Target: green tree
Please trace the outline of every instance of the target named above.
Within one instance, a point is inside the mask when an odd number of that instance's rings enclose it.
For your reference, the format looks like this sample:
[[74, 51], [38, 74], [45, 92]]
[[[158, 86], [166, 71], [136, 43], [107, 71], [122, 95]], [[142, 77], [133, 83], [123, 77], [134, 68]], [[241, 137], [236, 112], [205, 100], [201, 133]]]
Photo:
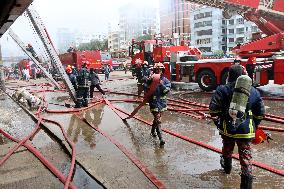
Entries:
[[79, 44], [78, 49], [82, 51], [85, 50], [107, 50], [108, 48], [108, 43], [107, 39], [106, 39], [102, 41], [98, 40], [93, 40], [88, 43], [83, 43]]
[[144, 35], [142, 35], [136, 38], [137, 41], [147, 40], [151, 40], [152, 38], [152, 36], [148, 34]]

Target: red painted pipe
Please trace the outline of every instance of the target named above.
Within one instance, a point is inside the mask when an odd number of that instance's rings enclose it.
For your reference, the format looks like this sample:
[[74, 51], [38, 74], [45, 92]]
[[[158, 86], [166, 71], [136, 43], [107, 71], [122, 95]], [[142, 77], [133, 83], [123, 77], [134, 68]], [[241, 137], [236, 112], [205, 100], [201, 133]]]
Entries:
[[[200, 146], [208, 149], [215, 152], [222, 153], [221, 149], [216, 148], [212, 146], [201, 142], [193, 139], [191, 139], [185, 136], [183, 136], [172, 131], [165, 129], [161, 129], [165, 132], [172, 135], [182, 139], [189, 142]], [[266, 170], [279, 175], [284, 176], [284, 170], [274, 168], [266, 164], [260, 162], [254, 161], [252, 161], [252, 164], [258, 167]], [[144, 123], [145, 123], [150, 126], [152, 125], [152, 123], [141, 118], [137, 116], [134, 116], [134, 118]], [[124, 113], [129, 115], [129, 113], [119, 108], [115, 107], [118, 110]], [[238, 159], [240, 158], [236, 155], [233, 155], [233, 158]]]
[[69, 108], [62, 110], [54, 110], [46, 109], [46, 112], [51, 113], [70, 113], [81, 112], [89, 109], [94, 107], [95, 106], [99, 104], [102, 104], [102, 102], [93, 102], [95, 103], [87, 107], [75, 109], [76, 108]]
[[43, 121], [51, 123], [57, 125], [59, 127], [60, 127], [62, 133], [65, 139], [68, 143], [72, 150], [71, 159], [71, 164], [69, 172], [66, 180], [65, 183], [64, 189], [68, 189], [69, 186], [71, 181], [75, 165], [76, 155], [76, 147], [74, 143], [69, 139], [65, 131], [64, 130], [63, 126], [59, 123], [53, 120], [48, 119], [44, 118], [43, 117]]
[[261, 98], [264, 100], [275, 101], [284, 101], [284, 98], [278, 97], [269, 97], [265, 96]]
[[[133, 154], [128, 150], [120, 143], [109, 135], [94, 125], [89, 123], [86, 119], [82, 117], [77, 114], [73, 114], [76, 116], [81, 120], [84, 121], [84, 122], [95, 130], [97, 131], [105, 137], [111, 142], [115, 145], [131, 160], [143, 173], [156, 187], [160, 189], [164, 189], [166, 188], [164, 184], [160, 181], [158, 179], [140, 160]], [[128, 115], [130, 115], [129, 113]]]
[[0, 168], [6, 161], [6, 159], [7, 161], [9, 157], [20, 147], [28, 140], [33, 136], [35, 135], [35, 134], [38, 130], [41, 123], [42, 119], [40, 118], [37, 123], [35, 127], [31, 133], [26, 137], [23, 139], [16, 145], [11, 149], [9, 151], [5, 156], [0, 162]]
[[[39, 151], [30, 144], [26, 143], [24, 143], [23, 146], [25, 147], [39, 159], [54, 175], [63, 183], [65, 183], [67, 179], [66, 178], [60, 171], [45, 158]], [[7, 138], [13, 141], [18, 143], [20, 141], [16, 139], [12, 137], [12, 136], [5, 132], [1, 129], [0, 128], [0, 133], [1, 133]], [[71, 182], [69, 186], [72, 189], [77, 189], [77, 188], [73, 182]]]

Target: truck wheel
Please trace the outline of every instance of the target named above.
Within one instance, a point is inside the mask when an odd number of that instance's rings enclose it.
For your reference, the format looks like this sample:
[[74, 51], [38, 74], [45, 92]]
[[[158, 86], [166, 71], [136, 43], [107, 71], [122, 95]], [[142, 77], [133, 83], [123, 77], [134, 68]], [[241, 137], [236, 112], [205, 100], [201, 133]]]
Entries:
[[211, 91], [215, 89], [216, 87], [216, 78], [213, 72], [209, 70], [203, 70], [198, 74], [197, 78], [197, 82], [200, 88], [205, 91]]
[[228, 74], [229, 71], [227, 70], [225, 70], [222, 75], [221, 78], [221, 84], [224, 85], [225, 85], [227, 80]]

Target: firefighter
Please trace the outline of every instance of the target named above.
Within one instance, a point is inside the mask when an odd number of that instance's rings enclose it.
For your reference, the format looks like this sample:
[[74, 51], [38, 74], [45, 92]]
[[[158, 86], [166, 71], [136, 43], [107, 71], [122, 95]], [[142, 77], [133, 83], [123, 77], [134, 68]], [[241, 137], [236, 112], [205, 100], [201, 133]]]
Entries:
[[[159, 74], [161, 75], [160, 79], [160, 83], [151, 97], [150, 96], [149, 102], [150, 110], [154, 117], [151, 130], [151, 135], [154, 137], [158, 136], [158, 137], [160, 141], [160, 145], [162, 146], [166, 143], [165, 142], [162, 137], [161, 126], [161, 120], [162, 112], [164, 112], [167, 108], [166, 96], [170, 90], [171, 85], [170, 81], [166, 78], [163, 76], [165, 68], [163, 64], [161, 63], [156, 63], [154, 66], [153, 70], [155, 74]], [[151, 82], [151, 80], [150, 79], [149, 82], [149, 86]]]
[[69, 78], [69, 79], [71, 82], [75, 90], [76, 92], [78, 88], [77, 87], [77, 79], [75, 73], [74, 75], [74, 71], [71, 66], [72, 65], [68, 65], [66, 68], [66, 72]]
[[137, 80], [138, 96], [140, 96], [144, 88], [142, 79], [143, 79], [142, 67], [142, 63], [140, 59], [137, 59], [135, 63], [135, 75]]
[[89, 78], [91, 82], [90, 89], [90, 97], [92, 100], [93, 96], [94, 88], [97, 88], [104, 96], [105, 94], [105, 92], [101, 89], [100, 85], [100, 81], [99, 77], [97, 73], [97, 70], [94, 70], [94, 68], [92, 68], [91, 67], [90, 72]]
[[105, 76], [105, 80], [109, 80], [110, 68], [108, 64], [105, 66], [104, 72]]
[[79, 108], [83, 106], [86, 107], [88, 106], [88, 98], [87, 100], [89, 93], [89, 88], [88, 83], [89, 77], [89, 73], [87, 69], [87, 65], [88, 64], [84, 63], [78, 74], [77, 78], [78, 88], [76, 92], [77, 97], [76, 108]]
[[[241, 86], [239, 80], [240, 76], [244, 76], [246, 72], [242, 66], [237, 64], [230, 67], [228, 75], [227, 84], [218, 87], [212, 97], [209, 107], [210, 115], [216, 118], [214, 122], [217, 127], [222, 138], [223, 143], [221, 161], [220, 159], [221, 166], [224, 170], [226, 174], [230, 174], [232, 167], [232, 154], [236, 143], [238, 147], [241, 169], [241, 182], [240, 189], [248, 189], [252, 188], [252, 165], [251, 161], [252, 157], [251, 150], [251, 142], [255, 136], [255, 131], [263, 118], [265, 112], [264, 105], [259, 93], [255, 88], [251, 86], [251, 79], [247, 77], [248, 84], [245, 79]], [[240, 104], [243, 104], [242, 108], [244, 113], [240, 118], [237, 117], [243, 113], [240, 112], [233, 114], [233, 107], [236, 107]], [[238, 96], [240, 98], [234, 98]], [[249, 86], [249, 88], [245, 87]]]
[[142, 70], [142, 75], [141, 84], [143, 85], [144, 95], [145, 95], [147, 88], [147, 81], [149, 80], [150, 74], [150, 70], [148, 66], [148, 62], [146, 61], [145, 60], [142, 64], [142, 68], [141, 72]]
[[28, 44], [26, 48], [26, 50], [30, 52], [35, 59], [39, 62], [40, 62], [40, 60], [33, 47], [31, 44]]

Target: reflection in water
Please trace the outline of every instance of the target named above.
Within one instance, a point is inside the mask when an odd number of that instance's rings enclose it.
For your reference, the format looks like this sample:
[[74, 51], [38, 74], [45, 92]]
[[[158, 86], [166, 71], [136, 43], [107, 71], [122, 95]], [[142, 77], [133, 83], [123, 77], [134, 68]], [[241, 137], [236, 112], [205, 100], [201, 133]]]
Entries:
[[[96, 131], [92, 129], [85, 124], [84, 124], [74, 115], [72, 115], [69, 126], [67, 132], [68, 134], [75, 143], [79, 142], [78, 141], [79, 135], [81, 135], [82, 136], [84, 141], [89, 144], [91, 148], [95, 148], [96, 145], [95, 140], [95, 133]], [[89, 120], [91, 116], [88, 112], [85, 112], [83, 116], [87, 119]]]

